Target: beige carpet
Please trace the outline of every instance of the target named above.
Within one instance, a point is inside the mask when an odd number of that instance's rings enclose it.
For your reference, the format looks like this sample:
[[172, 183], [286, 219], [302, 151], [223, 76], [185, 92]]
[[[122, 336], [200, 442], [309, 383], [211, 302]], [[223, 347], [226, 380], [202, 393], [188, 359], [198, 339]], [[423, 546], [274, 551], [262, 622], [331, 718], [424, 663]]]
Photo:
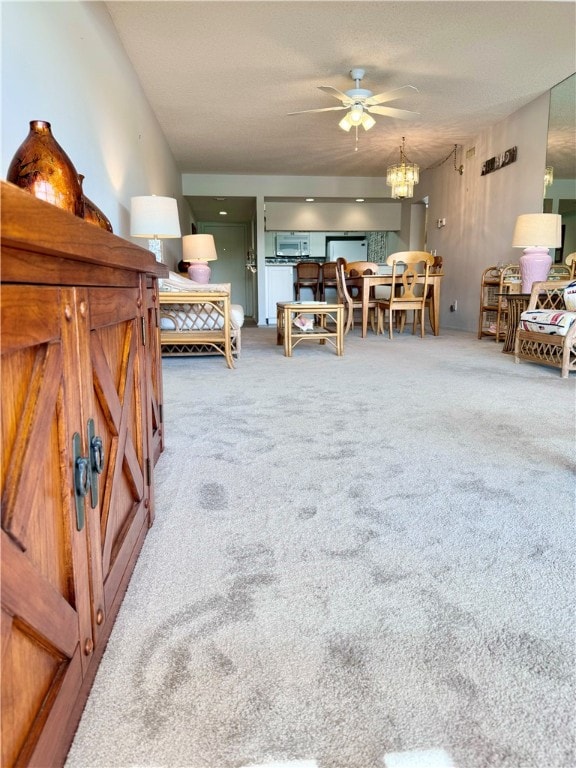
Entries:
[[226, 768], [269, 765], [313, 768], [448, 768], [575, 768], [574, 744], [574, 521], [575, 379], [561, 380], [558, 370], [515, 362], [493, 341], [451, 331], [436, 337], [346, 337], [344, 358], [315, 343], [299, 344], [292, 359], [284, 358], [272, 329], [245, 328], [237, 370], [228, 370], [221, 358], [169, 359], [164, 364], [166, 449], [157, 466], [156, 519], [134, 573], [67, 763], [67, 768], [147, 766]]

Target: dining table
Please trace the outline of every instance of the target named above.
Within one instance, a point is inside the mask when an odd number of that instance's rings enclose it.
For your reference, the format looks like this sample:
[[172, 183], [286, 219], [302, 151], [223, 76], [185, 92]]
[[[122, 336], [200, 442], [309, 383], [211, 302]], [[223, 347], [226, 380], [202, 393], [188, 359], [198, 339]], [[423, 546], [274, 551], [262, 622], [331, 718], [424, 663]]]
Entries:
[[[363, 339], [367, 334], [370, 294], [373, 287], [381, 285], [392, 285], [392, 273], [388, 274], [365, 274], [348, 277], [346, 281], [349, 286], [359, 287], [362, 304], [362, 330], [361, 335]], [[431, 295], [431, 305], [430, 318], [433, 334], [438, 337], [440, 330], [440, 295], [441, 281], [443, 276], [443, 272], [430, 272], [428, 276], [428, 285], [432, 288]], [[423, 283], [426, 275], [422, 274], [418, 276], [418, 282]]]

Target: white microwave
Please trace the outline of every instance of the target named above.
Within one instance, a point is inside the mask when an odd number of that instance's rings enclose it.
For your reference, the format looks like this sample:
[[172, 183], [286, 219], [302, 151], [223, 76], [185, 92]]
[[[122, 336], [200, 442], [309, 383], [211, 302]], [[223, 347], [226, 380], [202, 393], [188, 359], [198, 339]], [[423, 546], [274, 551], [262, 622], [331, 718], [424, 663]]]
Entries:
[[305, 257], [310, 255], [309, 234], [286, 234], [278, 233], [276, 236], [276, 256], [295, 257]]

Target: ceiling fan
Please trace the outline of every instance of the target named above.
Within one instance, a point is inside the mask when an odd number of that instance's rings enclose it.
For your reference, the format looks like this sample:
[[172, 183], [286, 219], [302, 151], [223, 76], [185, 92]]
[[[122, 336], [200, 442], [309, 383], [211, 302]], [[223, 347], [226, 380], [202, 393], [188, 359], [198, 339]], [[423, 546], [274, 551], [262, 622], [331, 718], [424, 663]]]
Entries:
[[288, 113], [290, 115], [301, 114], [311, 112], [320, 112], [344, 110], [350, 110], [338, 124], [343, 130], [348, 131], [353, 127], [362, 126], [367, 131], [374, 126], [376, 121], [369, 113], [400, 119], [409, 119], [417, 117], [420, 113], [380, 105], [397, 99], [411, 91], [418, 93], [418, 89], [413, 86], [408, 85], [386, 92], [374, 95], [370, 90], [360, 88], [360, 83], [366, 71], [360, 68], [355, 68], [350, 71], [350, 76], [355, 82], [355, 87], [347, 91], [343, 92], [332, 86], [319, 86], [319, 89], [333, 96], [341, 102], [340, 106], [321, 108]]

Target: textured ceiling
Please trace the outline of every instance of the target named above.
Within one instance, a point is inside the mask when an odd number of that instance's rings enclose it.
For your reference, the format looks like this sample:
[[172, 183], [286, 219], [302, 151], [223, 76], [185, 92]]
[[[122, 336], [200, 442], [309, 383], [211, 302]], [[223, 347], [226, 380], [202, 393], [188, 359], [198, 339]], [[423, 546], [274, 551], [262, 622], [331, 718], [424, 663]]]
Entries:
[[[109, 12], [182, 172], [242, 174], [338, 176], [384, 176], [388, 165], [398, 159], [401, 140], [405, 135], [407, 157], [425, 169], [445, 158], [456, 144], [464, 145], [481, 132], [547, 91], [574, 71], [576, 55], [575, 27], [576, 5], [572, 2], [457, 2], [305, 1], [163, 2], [131, 0], [107, 2]], [[356, 152], [354, 130], [347, 134], [337, 127], [343, 111], [287, 116], [292, 111], [338, 106], [337, 100], [317, 88], [325, 84], [345, 91], [355, 86], [348, 73], [353, 66], [367, 70], [361, 86], [377, 93], [410, 84], [419, 90], [388, 105], [421, 113], [411, 122], [374, 115], [377, 124], [369, 133], [360, 128]]]

